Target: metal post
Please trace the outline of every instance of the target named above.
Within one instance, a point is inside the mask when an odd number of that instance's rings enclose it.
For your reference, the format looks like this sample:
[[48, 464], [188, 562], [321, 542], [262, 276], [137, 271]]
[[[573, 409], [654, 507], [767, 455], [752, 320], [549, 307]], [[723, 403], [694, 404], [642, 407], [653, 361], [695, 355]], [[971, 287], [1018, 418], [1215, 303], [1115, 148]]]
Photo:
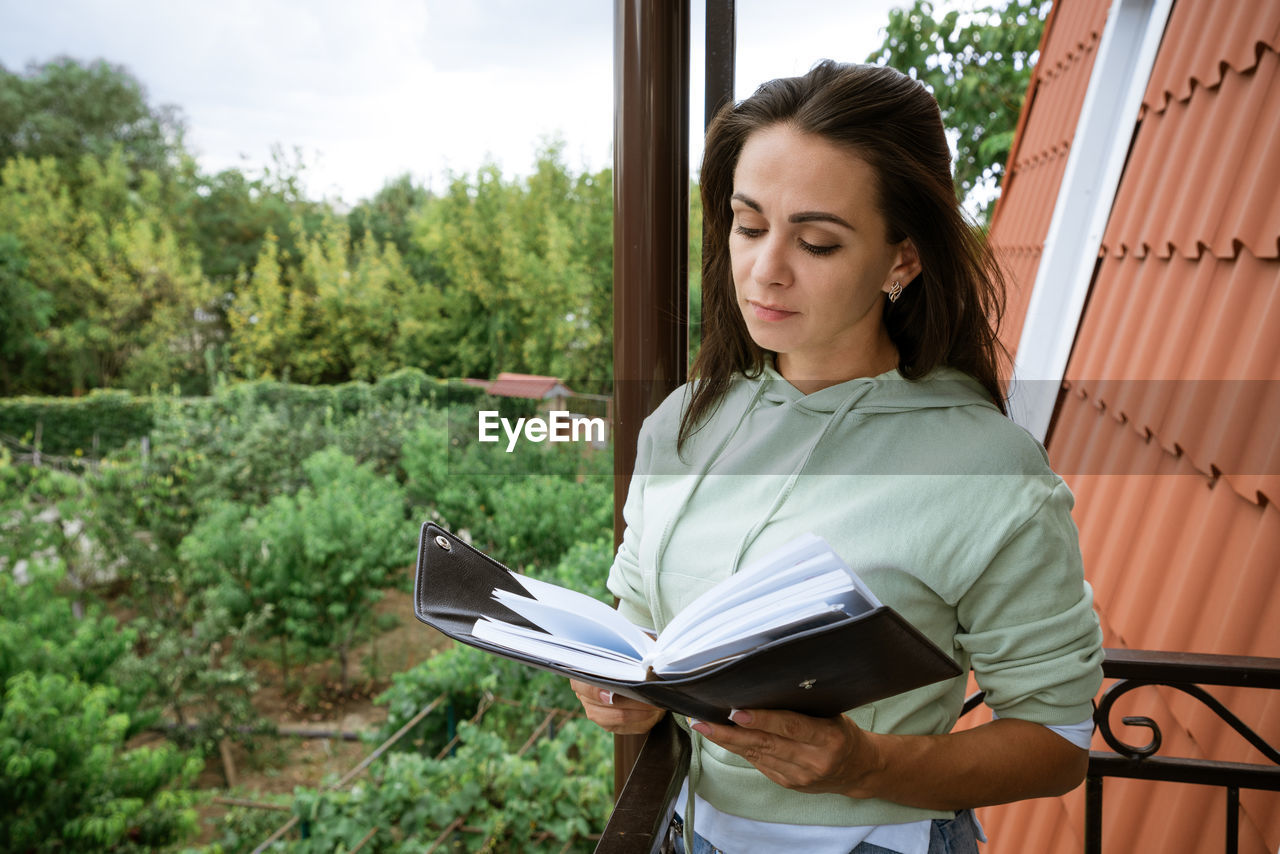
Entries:
[[1240, 808], [1239, 795], [1240, 791], [1238, 787], [1227, 786], [1226, 839], [1225, 849], [1226, 854], [1237, 854], [1239, 841], [1239, 814]]
[[734, 100], [736, 36], [735, 0], [706, 0], [706, 27], [705, 40], [706, 62], [704, 108], [704, 128], [708, 126], [721, 106]]
[[[638, 431], [645, 416], [686, 378], [688, 309], [687, 262], [688, 175], [689, 1], [615, 0], [614, 41], [614, 407], [615, 542], [619, 542], [624, 525], [621, 513], [634, 464]], [[615, 741], [615, 792], [620, 792], [644, 738], [623, 736]]]
[[1103, 780], [1101, 776], [1088, 775], [1086, 779], [1085, 788], [1085, 827], [1084, 848], [1085, 854], [1101, 854], [1102, 840], [1102, 794]]

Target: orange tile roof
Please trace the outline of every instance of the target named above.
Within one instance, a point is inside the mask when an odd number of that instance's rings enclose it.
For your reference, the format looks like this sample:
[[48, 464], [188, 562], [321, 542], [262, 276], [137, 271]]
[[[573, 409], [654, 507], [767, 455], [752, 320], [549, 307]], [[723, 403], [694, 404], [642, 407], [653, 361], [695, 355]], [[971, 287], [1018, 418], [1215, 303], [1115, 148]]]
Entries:
[[1216, 88], [1228, 68], [1241, 75], [1252, 71], [1266, 46], [1274, 53], [1280, 46], [1280, 4], [1266, 0], [1235, 0], [1235, 2], [1214, 4], [1209, 17], [1175, 11], [1166, 29], [1160, 54], [1153, 68], [1144, 103], [1144, 110], [1163, 110], [1170, 99], [1188, 101], [1193, 87]]
[[[1155, 254], [1163, 258], [1175, 253], [1194, 259], [1206, 251], [1218, 258], [1234, 258], [1243, 249], [1258, 258], [1280, 258], [1277, 237], [1280, 233], [1280, 145], [1280, 77], [1276, 76], [1280, 58], [1274, 48], [1262, 47], [1260, 60], [1244, 74], [1228, 68], [1213, 87], [1194, 86], [1185, 100], [1169, 100], [1163, 110], [1146, 110], [1103, 243], [1111, 254]], [[1164, 100], [1154, 97], [1149, 85], [1146, 100]]]
[[496, 379], [486, 385], [486, 390], [489, 395], [531, 399], [544, 399], [572, 394], [563, 384], [555, 377], [505, 372], [501, 372]]
[[[1177, 0], [1165, 30], [1070, 361], [1065, 392], [1048, 444], [1051, 459], [1076, 494], [1075, 520], [1108, 646], [1252, 655], [1280, 656], [1280, 226], [1280, 4], [1271, 0]], [[992, 230], [992, 241], [1014, 285], [1004, 337], [1017, 337], [1106, 11], [1100, 0], [1060, 0], [1050, 21], [1041, 60]], [[1108, 779], [1104, 789], [1104, 851], [1217, 851], [1225, 834], [1223, 793], [1213, 788]], [[1257, 763], [1261, 756], [1196, 702], [1173, 691], [1146, 689], [1129, 696], [1117, 714], [1145, 714], [1160, 721], [1168, 754]], [[992, 837], [987, 853], [1081, 851], [1084, 802], [1079, 790], [1066, 798], [1046, 799], [979, 811]], [[1280, 795], [1241, 792], [1240, 852], [1273, 854], [1280, 845]], [[1280, 698], [1242, 689], [1212, 691], [1271, 743], [1280, 743]], [[1149, 733], [1137, 729], [1129, 739], [1144, 744]]]

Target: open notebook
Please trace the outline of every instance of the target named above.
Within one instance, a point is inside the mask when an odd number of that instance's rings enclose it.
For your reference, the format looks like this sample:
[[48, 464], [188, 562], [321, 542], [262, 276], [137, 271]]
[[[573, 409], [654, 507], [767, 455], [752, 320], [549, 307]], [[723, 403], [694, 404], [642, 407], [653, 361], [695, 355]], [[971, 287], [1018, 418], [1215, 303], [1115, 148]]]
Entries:
[[548, 670], [579, 678], [665, 708], [705, 720], [724, 721], [731, 708], [777, 708], [830, 716], [866, 703], [961, 674], [957, 664], [890, 608], [882, 604], [822, 538], [803, 534], [716, 585], [684, 609], [653, 639], [608, 606], [584, 594], [512, 572], [442, 528], [430, 523], [423, 525], [415, 584], [415, 610], [419, 619], [459, 641]]

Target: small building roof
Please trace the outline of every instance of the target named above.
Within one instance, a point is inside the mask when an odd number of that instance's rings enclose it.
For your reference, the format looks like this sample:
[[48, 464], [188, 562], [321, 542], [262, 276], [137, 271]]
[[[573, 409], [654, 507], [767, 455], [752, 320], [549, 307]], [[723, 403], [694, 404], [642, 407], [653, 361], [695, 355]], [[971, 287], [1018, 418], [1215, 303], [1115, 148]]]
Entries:
[[486, 393], [495, 396], [543, 400], [570, 396], [574, 393], [556, 377], [506, 372], [501, 372], [496, 379], [485, 385]]

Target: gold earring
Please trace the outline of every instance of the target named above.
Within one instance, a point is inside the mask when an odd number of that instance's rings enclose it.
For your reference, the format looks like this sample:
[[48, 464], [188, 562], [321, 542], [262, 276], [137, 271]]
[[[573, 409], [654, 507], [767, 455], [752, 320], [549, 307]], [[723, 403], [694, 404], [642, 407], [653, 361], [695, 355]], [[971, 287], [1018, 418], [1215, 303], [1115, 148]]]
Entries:
[[895, 280], [888, 292], [888, 298], [891, 303], [895, 303], [899, 298], [902, 292], [902, 287], [899, 281]]

